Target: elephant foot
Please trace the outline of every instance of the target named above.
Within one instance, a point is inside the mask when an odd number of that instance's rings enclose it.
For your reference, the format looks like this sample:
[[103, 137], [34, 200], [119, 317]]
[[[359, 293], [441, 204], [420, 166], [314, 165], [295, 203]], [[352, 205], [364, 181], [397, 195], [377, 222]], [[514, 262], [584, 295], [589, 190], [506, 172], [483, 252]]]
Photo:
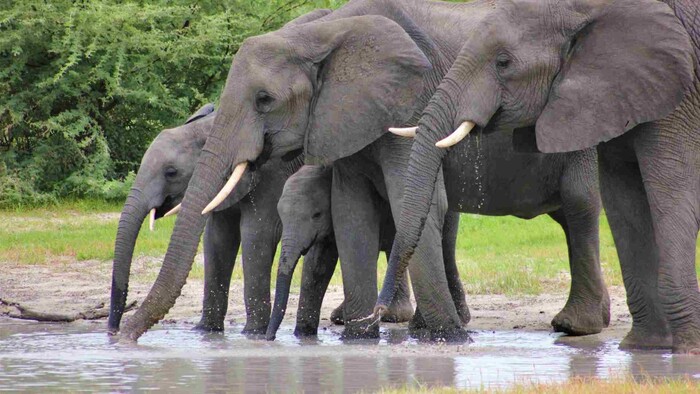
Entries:
[[623, 350], [644, 350], [667, 349], [674, 348], [675, 353], [675, 347], [673, 343], [673, 337], [668, 333], [659, 333], [633, 327], [621, 342], [619, 348]]
[[295, 337], [306, 337], [317, 336], [318, 332], [318, 326], [305, 325], [301, 325], [297, 324], [293, 333]]
[[246, 324], [245, 328], [240, 333], [250, 338], [265, 337], [267, 332], [267, 324], [263, 325], [259, 324], [251, 325]]
[[413, 317], [409, 323], [409, 331], [412, 332], [417, 332], [421, 330], [427, 329], [427, 324], [424, 319], [419, 309], [417, 307], [413, 316]]
[[192, 328], [193, 331], [208, 332], [224, 332], [224, 321], [217, 322], [213, 322], [202, 320]]
[[380, 317], [382, 322], [394, 323], [398, 323], [407, 322], [411, 320], [414, 315], [413, 307], [410, 302], [411, 301], [407, 299], [400, 302], [396, 302], [391, 304], [387, 312]]
[[459, 326], [454, 328], [448, 329], [443, 328], [437, 329], [422, 328], [420, 329], [413, 329], [409, 328], [410, 335], [415, 338], [422, 341], [438, 342], [461, 343], [472, 343], [473, 341], [467, 331]]
[[555, 332], [562, 332], [568, 335], [575, 336], [580, 336], [600, 333], [603, 329], [609, 326], [610, 318], [610, 302], [607, 293], [599, 303], [580, 301], [568, 301], [566, 305], [554, 318], [551, 323]]
[[685, 354], [700, 355], [700, 330], [694, 329], [685, 329], [681, 332], [673, 334], [673, 343], [672, 347], [673, 353], [681, 354]]
[[342, 335], [342, 339], [360, 339], [379, 338], [379, 320], [372, 315], [365, 318], [351, 319], [344, 322], [345, 327]]
[[343, 313], [344, 305], [344, 300], [340, 305], [333, 310], [330, 316], [330, 321], [335, 324], [338, 325], [343, 325], [344, 323], [344, 317]]

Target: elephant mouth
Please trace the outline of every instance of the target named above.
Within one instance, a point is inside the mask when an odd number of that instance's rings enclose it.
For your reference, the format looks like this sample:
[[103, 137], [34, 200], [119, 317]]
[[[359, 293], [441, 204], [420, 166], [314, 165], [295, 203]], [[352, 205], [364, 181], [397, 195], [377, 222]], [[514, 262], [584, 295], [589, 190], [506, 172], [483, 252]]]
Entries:
[[183, 201], [183, 196], [167, 196], [161, 205], [155, 208], [156, 211], [155, 216], [156, 219], [161, 218], [168, 212]]

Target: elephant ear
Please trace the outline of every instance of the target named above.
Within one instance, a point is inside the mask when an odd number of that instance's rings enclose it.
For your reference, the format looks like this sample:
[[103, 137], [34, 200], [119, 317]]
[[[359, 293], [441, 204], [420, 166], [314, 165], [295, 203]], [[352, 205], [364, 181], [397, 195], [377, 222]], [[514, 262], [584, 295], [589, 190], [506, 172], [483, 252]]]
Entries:
[[185, 124], [191, 123], [208, 115], [214, 112], [215, 108], [214, 104], [213, 103], [209, 103], [207, 104], [206, 104], [202, 107], [185, 122]]
[[312, 65], [312, 78], [315, 82], [314, 95], [306, 136], [305, 149], [307, 163], [329, 164], [338, 159], [354, 154], [383, 135], [389, 127], [403, 124], [409, 120], [416, 109], [415, 105], [422, 90], [424, 73], [431, 68], [430, 62], [416, 44], [400, 26], [389, 19], [379, 16], [362, 16], [304, 25], [296, 30], [304, 44], [303, 59]]
[[587, 21], [575, 29], [569, 54], [552, 86], [547, 103], [536, 124], [537, 147], [543, 152], [560, 152], [580, 150], [617, 137], [641, 123], [660, 119], [668, 115], [681, 103], [687, 87], [692, 83], [694, 70], [693, 49], [687, 33], [671, 9], [663, 2], [652, 0], [620, 0], [609, 2], [593, 2], [589, 0], [574, 0], [575, 13], [582, 11], [588, 15]]

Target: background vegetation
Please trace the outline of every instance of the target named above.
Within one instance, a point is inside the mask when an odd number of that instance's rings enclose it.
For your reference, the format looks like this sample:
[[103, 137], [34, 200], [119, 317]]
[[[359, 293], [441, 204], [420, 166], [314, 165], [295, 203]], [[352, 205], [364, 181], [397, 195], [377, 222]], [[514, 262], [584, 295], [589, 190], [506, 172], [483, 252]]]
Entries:
[[216, 101], [223, 86], [232, 58], [245, 38], [275, 29], [297, 16], [316, 8], [337, 8], [344, 0], [105, 0], [5, 0], [0, 3], [0, 209], [51, 204], [62, 198], [92, 198], [120, 200], [125, 197], [143, 153], [155, 135], [164, 128], [179, 124], [204, 103]]
[[[492, 217], [462, 214], [457, 245], [457, 259], [461, 278], [468, 294], [534, 294], [569, 291], [570, 279], [565, 237], [559, 225], [545, 215], [531, 220], [523, 220], [512, 217]], [[77, 202], [62, 203], [56, 206], [18, 211], [0, 211], [0, 240], [0, 263], [64, 265], [70, 271], [70, 264], [76, 261], [91, 260], [97, 263], [112, 260], [118, 221], [121, 204], [98, 201], [82, 200]], [[147, 221], [141, 229], [135, 251], [135, 258], [159, 266], [166, 251], [175, 220], [171, 217], [156, 221], [155, 231], [149, 232]], [[622, 285], [619, 263], [610, 231], [605, 217], [601, 217], [601, 264], [607, 285]], [[203, 265], [197, 262], [194, 266], [190, 278], [203, 278]], [[379, 263], [379, 284], [383, 279], [387, 262], [382, 254]], [[239, 260], [232, 275], [234, 280], [243, 280], [242, 268]], [[295, 292], [300, 284], [301, 267], [297, 267], [294, 278]], [[338, 267], [331, 283], [338, 285], [343, 284]], [[134, 280], [153, 281], [155, 277], [135, 278]], [[700, 239], [696, 259], [700, 260]], [[276, 261], [271, 272], [276, 275]]]

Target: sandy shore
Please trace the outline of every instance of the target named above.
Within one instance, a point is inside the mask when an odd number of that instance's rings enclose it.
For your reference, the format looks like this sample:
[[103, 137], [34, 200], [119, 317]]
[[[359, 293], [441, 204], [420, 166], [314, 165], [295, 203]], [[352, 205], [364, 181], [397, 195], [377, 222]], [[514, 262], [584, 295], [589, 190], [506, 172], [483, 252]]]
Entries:
[[[74, 313], [103, 302], [108, 306], [111, 281], [111, 261], [83, 261], [38, 265], [16, 264], [9, 262], [0, 262], [0, 298], [19, 303], [36, 311], [66, 313]], [[479, 330], [511, 330], [546, 331], [551, 330], [550, 321], [566, 302], [566, 293], [532, 296], [482, 295], [469, 295], [468, 300], [472, 316], [468, 329]], [[195, 324], [199, 319], [202, 308], [203, 281], [199, 279], [189, 279], [174, 307], [165, 318], [169, 323]], [[136, 258], [132, 265], [132, 280], [130, 286], [129, 300], [144, 300], [157, 274], [161, 260], [156, 258]], [[625, 301], [623, 287], [609, 288], [612, 306], [610, 327], [599, 335], [621, 339], [630, 327], [631, 320]], [[235, 280], [231, 285], [227, 323], [240, 324], [245, 322], [245, 311], [242, 297], [243, 283]], [[331, 286], [324, 300], [321, 327], [330, 327], [329, 316], [332, 310], [343, 301], [342, 287]], [[291, 294], [285, 323], [293, 324], [299, 294]], [[194, 264], [202, 264], [200, 255]]]

